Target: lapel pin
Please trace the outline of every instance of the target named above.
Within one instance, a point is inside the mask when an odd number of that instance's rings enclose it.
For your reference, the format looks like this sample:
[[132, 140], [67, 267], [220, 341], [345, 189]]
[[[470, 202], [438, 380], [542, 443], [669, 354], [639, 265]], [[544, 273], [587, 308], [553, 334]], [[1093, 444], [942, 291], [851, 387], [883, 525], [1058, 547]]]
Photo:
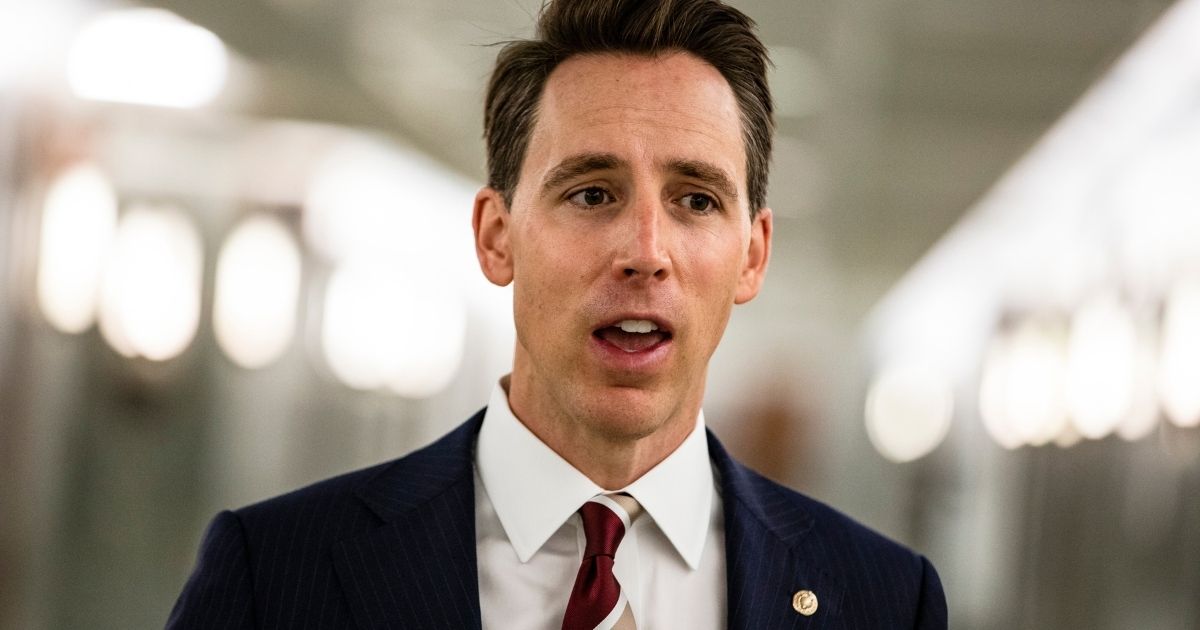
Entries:
[[792, 599], [792, 605], [795, 611], [805, 616], [810, 616], [814, 614], [818, 607], [818, 600], [816, 594], [809, 590], [805, 589], [795, 593]]

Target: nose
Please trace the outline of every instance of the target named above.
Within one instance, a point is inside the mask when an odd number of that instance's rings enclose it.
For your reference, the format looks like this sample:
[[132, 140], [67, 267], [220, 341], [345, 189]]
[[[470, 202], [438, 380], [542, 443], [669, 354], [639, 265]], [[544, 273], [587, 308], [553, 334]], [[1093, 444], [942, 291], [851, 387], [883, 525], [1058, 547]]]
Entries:
[[613, 273], [622, 279], [647, 281], [652, 280], [665, 280], [671, 274], [671, 259], [667, 246], [667, 234], [670, 219], [658, 199], [638, 199], [635, 203], [625, 209], [624, 216], [618, 227], [620, 234], [616, 240], [620, 245], [613, 261]]

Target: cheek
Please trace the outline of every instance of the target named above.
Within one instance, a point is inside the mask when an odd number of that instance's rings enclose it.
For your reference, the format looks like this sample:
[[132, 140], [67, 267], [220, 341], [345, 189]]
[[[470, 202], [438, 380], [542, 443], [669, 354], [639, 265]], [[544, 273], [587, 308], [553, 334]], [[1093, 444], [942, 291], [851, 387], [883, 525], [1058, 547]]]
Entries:
[[518, 242], [513, 244], [515, 277], [519, 281], [523, 278], [526, 284], [546, 299], [562, 301], [570, 295], [583, 291], [585, 286], [594, 280], [596, 275], [608, 268], [608, 262], [611, 258], [605, 247], [612, 239], [595, 230], [574, 230], [551, 224], [540, 224], [532, 226], [522, 232]]
[[706, 301], [718, 303], [727, 298], [731, 302], [741, 275], [743, 263], [742, 249], [738, 243], [723, 242], [715, 239], [687, 248], [683, 261], [683, 268], [692, 277], [693, 289]]
[[586, 238], [589, 234], [579, 234], [546, 217], [533, 216], [527, 215], [517, 222], [513, 233], [512, 248], [515, 262], [540, 271], [571, 259], [573, 251], [587, 242]]
[[697, 323], [703, 326], [704, 337], [710, 339], [719, 338], [723, 332], [731, 311], [740, 280], [741, 258], [739, 249], [732, 245], [711, 244], [711, 248], [704, 251], [695, 252], [686, 268], [690, 270], [690, 281], [685, 283], [684, 293], [692, 298], [698, 317]]
[[575, 274], [582, 256], [564, 245], [561, 240], [542, 238], [527, 232], [513, 245], [514, 275], [513, 292], [514, 310], [518, 323], [524, 323], [531, 332], [536, 330], [540, 339], [549, 340], [555, 332], [569, 329], [562, 321], [577, 310], [569, 305], [578, 293], [579, 282]]

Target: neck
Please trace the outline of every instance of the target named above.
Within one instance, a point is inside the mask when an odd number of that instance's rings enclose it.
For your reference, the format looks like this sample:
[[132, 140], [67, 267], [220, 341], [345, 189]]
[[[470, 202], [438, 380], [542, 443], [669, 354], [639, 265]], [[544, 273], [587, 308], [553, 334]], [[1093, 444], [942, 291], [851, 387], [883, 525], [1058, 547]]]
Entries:
[[[675, 451], [694, 429], [699, 413], [699, 398], [691, 404], [682, 404], [662, 418], [645, 418], [631, 424], [628, 418], [580, 417], [565, 413], [548, 396], [535, 394], [535, 388], [525, 379], [505, 377], [502, 383], [508, 395], [509, 405], [517, 419], [545, 444], [600, 487], [608, 491], [619, 490], [631, 484]], [[623, 429], [632, 426], [633, 430]]]

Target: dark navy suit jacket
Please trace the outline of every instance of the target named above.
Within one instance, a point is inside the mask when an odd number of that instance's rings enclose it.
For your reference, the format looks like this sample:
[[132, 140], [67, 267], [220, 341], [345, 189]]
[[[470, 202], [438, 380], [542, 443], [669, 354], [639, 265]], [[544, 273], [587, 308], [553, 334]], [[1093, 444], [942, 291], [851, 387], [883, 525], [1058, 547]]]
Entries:
[[[483, 411], [437, 442], [398, 460], [354, 472], [233, 512], [219, 513], [206, 532], [195, 568], [169, 618], [168, 629], [281, 628], [335, 629], [339, 628], [478, 629], [481, 623], [475, 544], [473, 445], [483, 418]], [[892, 630], [903, 629], [941, 630], [947, 627], [947, 611], [941, 583], [930, 562], [822, 504], [765, 479], [732, 459], [710, 432], [708, 449], [718, 475], [724, 510], [727, 563], [728, 628], [741, 630], [794, 629]], [[793, 610], [793, 595], [803, 588], [817, 594], [818, 609], [806, 617]]]

